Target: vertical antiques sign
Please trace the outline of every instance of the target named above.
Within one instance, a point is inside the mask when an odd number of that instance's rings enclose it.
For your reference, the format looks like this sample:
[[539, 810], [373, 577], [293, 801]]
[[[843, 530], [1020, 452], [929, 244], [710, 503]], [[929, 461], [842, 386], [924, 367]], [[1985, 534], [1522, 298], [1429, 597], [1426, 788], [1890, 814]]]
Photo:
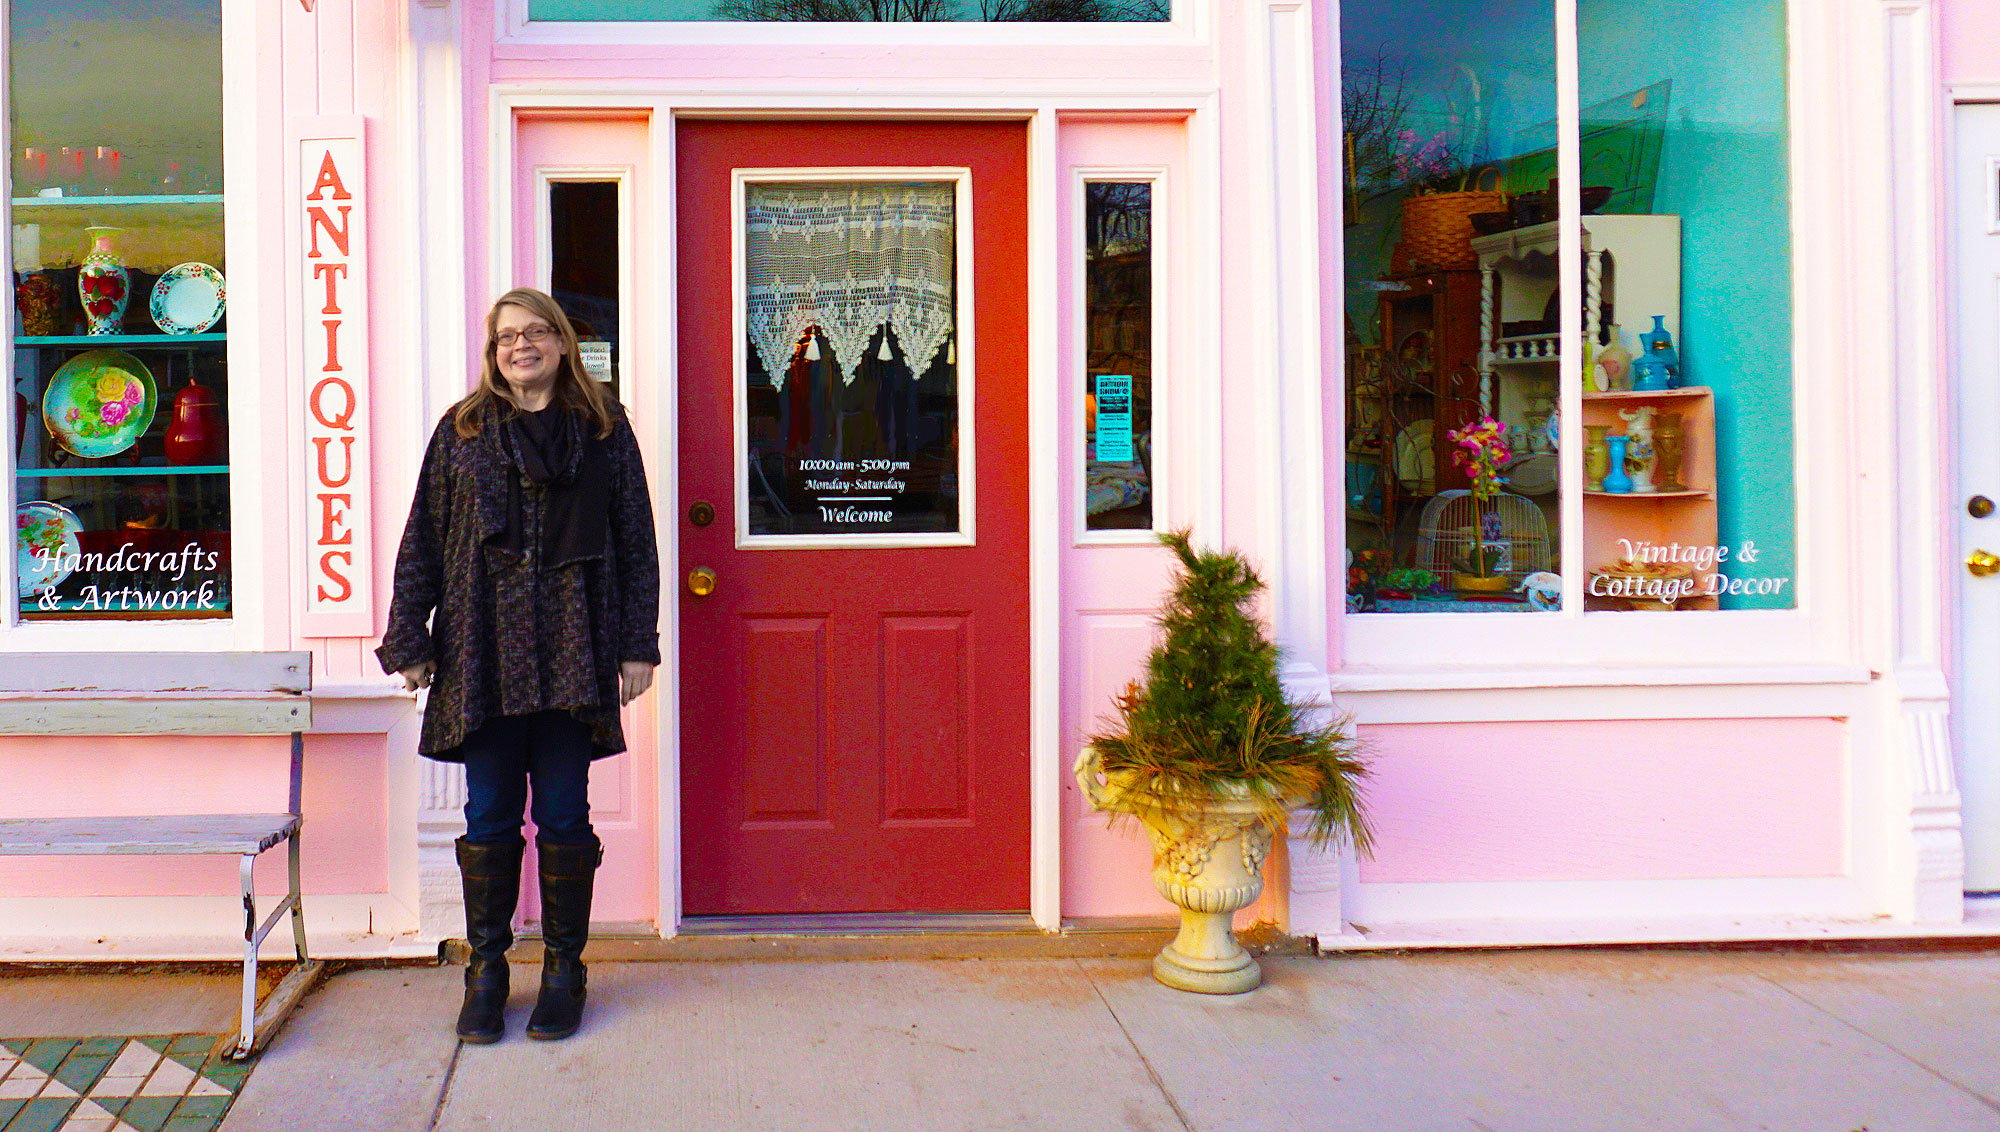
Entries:
[[309, 637], [364, 637], [373, 634], [371, 532], [369, 490], [367, 285], [367, 190], [362, 119], [354, 117], [307, 119], [299, 136], [299, 197], [294, 204], [302, 242], [298, 265], [304, 388], [304, 537], [305, 583], [302, 635]]

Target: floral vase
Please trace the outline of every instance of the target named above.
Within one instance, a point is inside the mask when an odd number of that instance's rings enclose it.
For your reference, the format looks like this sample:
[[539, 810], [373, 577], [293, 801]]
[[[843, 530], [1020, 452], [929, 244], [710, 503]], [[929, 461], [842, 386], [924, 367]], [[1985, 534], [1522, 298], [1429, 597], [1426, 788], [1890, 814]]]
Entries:
[[174, 397], [173, 419], [164, 439], [165, 454], [169, 463], [177, 466], [212, 465], [221, 463], [225, 439], [218, 402], [208, 388], [191, 379]]
[[1630, 371], [1633, 355], [1625, 346], [1622, 329], [1616, 324], [1609, 327], [1610, 343], [1596, 354], [1593, 365], [1585, 368], [1590, 377], [1588, 389], [1593, 392], [1612, 392], [1630, 389]]
[[1602, 490], [1608, 493], [1630, 493], [1633, 489], [1633, 481], [1626, 471], [1629, 437], [1622, 435], [1605, 437], [1607, 453], [1607, 470], [1603, 480]]
[[37, 271], [23, 276], [16, 288], [17, 308], [21, 316], [22, 334], [35, 337], [55, 336], [62, 333], [61, 317], [62, 297], [61, 289], [50, 273]]
[[92, 226], [85, 229], [91, 236], [92, 245], [79, 268], [79, 289], [89, 335], [111, 335], [120, 332], [129, 299], [130, 277], [112, 241], [119, 228], [104, 226]]

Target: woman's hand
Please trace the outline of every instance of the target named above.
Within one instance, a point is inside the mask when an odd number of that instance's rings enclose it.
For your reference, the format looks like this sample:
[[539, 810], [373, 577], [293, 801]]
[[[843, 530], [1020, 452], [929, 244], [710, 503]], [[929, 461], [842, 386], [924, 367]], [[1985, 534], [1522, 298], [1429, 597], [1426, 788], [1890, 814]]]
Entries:
[[406, 691], [412, 691], [431, 686], [438, 666], [435, 661], [425, 661], [399, 670], [399, 674], [405, 682]]
[[643, 661], [623, 661], [620, 667], [621, 678], [620, 685], [620, 707], [627, 705], [647, 691], [653, 681], [654, 667], [651, 663]]

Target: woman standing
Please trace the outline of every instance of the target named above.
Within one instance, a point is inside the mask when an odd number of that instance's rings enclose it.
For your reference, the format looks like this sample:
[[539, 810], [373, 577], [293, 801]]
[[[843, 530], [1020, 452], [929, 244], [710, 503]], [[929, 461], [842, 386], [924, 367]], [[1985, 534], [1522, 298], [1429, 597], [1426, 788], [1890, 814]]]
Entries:
[[471, 955], [456, 1033], [471, 1044], [496, 1042], [503, 1033], [512, 920], [518, 897], [524, 811], [532, 794], [545, 948], [540, 992], [526, 1032], [535, 1039], [564, 1039], [579, 1027], [587, 982], [581, 955], [587, 938], [594, 872], [603, 854], [590, 822], [587, 792], [589, 762], [626, 749], [618, 710], [649, 688], [658, 661], [658, 561], [649, 496], [637, 441], [621, 407], [584, 372], [574, 330], [555, 300], [524, 287], [503, 294], [489, 312], [481, 382], [440, 421], [427, 449], [398, 558], [388, 628], [377, 654], [385, 672], [401, 674], [408, 688], [430, 687], [418, 748], [424, 756], [466, 765], [466, 835], [457, 841]]

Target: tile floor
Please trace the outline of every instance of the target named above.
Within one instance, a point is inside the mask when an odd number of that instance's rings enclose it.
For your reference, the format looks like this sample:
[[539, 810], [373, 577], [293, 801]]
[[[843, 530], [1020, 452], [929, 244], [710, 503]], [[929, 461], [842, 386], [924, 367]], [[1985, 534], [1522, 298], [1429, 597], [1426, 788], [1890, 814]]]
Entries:
[[251, 1071], [251, 1065], [223, 1060], [221, 1034], [181, 1034], [129, 1037], [0, 1039], [0, 1132], [214, 1132]]

